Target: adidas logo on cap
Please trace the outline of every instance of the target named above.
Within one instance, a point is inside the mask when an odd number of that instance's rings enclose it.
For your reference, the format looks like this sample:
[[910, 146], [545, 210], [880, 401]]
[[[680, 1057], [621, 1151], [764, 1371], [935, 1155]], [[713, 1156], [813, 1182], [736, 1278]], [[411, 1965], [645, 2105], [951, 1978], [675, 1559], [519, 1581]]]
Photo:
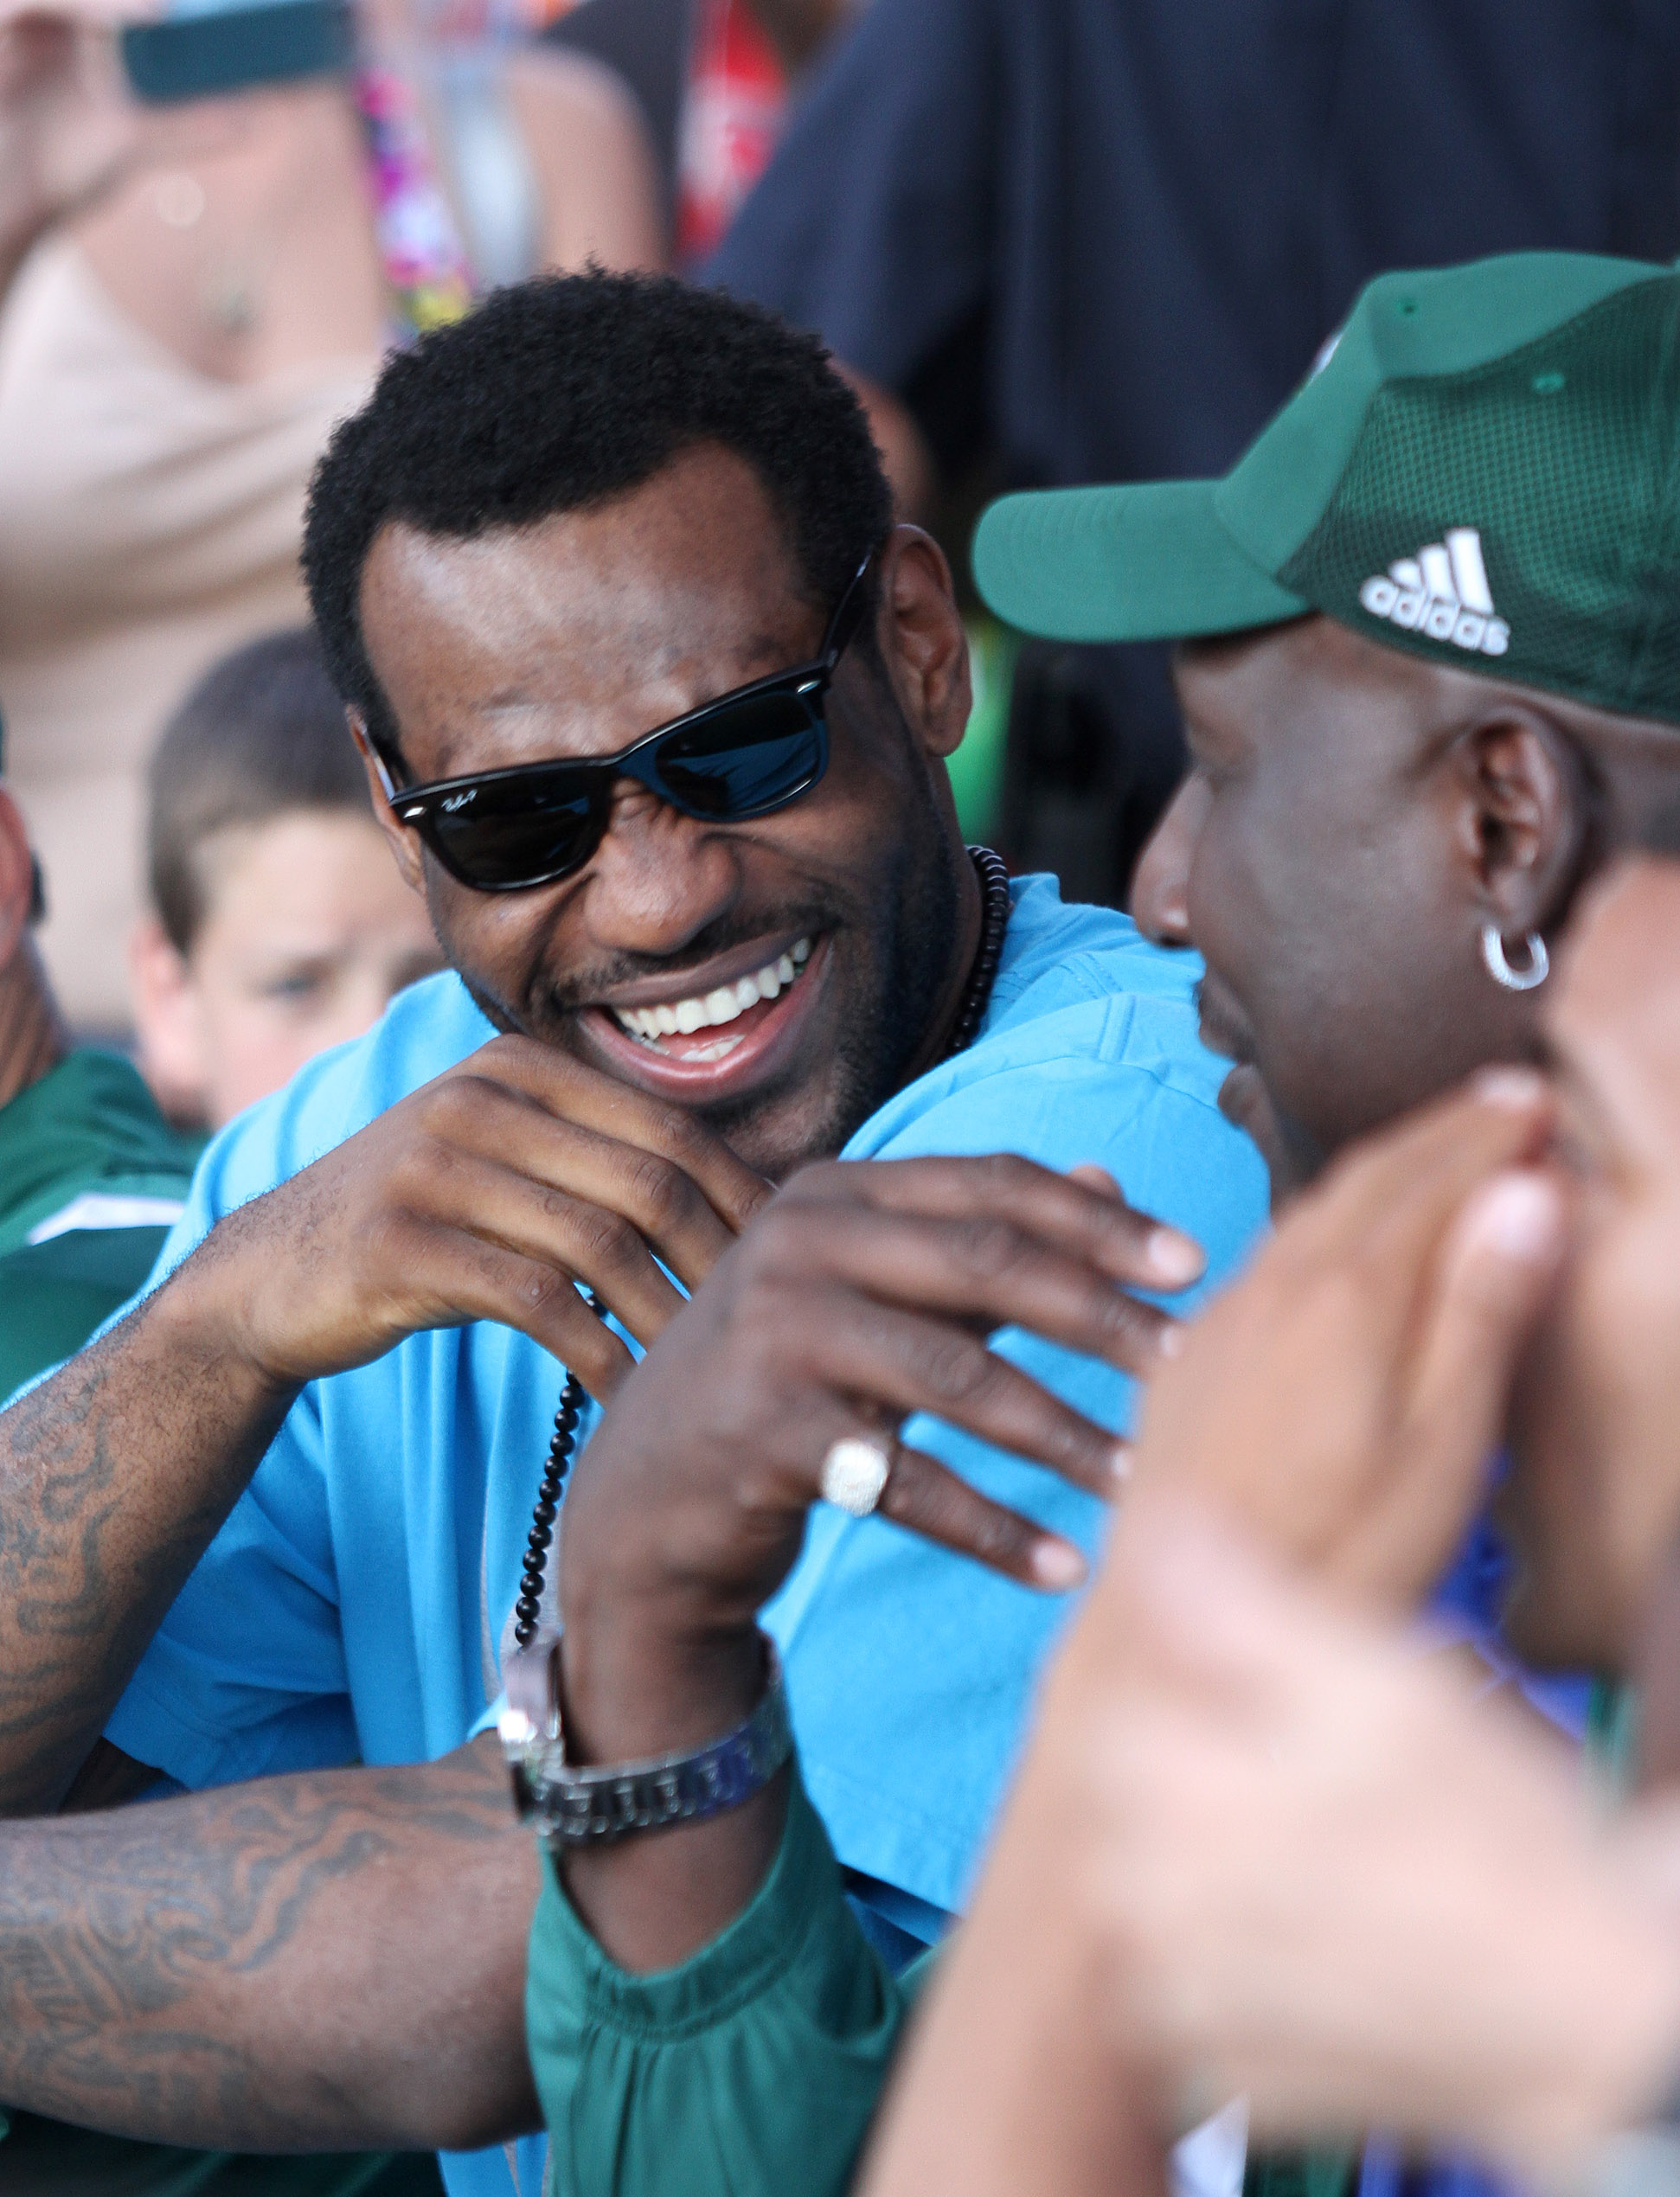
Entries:
[[1497, 657], [1507, 652], [1510, 636], [1508, 624], [1495, 614], [1477, 528], [1447, 529], [1443, 541], [1420, 548], [1415, 557], [1396, 560], [1385, 573], [1369, 578], [1359, 591], [1359, 603], [1371, 615], [1439, 641], [1448, 641], [1466, 650]]

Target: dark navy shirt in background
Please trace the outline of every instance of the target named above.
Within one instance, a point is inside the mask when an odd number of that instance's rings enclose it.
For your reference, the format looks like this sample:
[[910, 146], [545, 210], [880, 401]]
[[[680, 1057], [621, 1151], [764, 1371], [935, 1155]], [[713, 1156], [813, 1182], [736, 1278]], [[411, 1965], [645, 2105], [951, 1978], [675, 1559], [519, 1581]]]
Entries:
[[[1680, 253], [1680, 9], [1666, 0], [875, 0], [818, 78], [707, 276], [820, 332], [839, 356], [907, 400], [947, 471], [989, 456], [1000, 488], [1222, 473], [1295, 386], [1363, 283], [1378, 272], [1528, 248], [1570, 248], [1667, 259]], [[1170, 785], [1180, 751], [1162, 651], [1138, 650], [1090, 658], [1114, 719]], [[1010, 857], [1056, 869], [1070, 897], [1113, 897], [1061, 847], [1015, 841]]]

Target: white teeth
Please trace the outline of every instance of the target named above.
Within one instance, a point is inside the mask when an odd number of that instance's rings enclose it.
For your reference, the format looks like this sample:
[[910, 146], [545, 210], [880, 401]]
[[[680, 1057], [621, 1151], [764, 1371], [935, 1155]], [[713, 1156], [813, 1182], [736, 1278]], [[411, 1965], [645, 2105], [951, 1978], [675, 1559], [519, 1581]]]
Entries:
[[[796, 981], [813, 951], [810, 938], [802, 938], [760, 970], [701, 996], [647, 1008], [614, 1009], [621, 1027], [644, 1041], [655, 1044], [660, 1037], [692, 1034], [701, 1028], [728, 1023], [762, 1001], [773, 1001]], [[689, 1054], [691, 1060], [721, 1058], [741, 1041], [733, 1038]]]

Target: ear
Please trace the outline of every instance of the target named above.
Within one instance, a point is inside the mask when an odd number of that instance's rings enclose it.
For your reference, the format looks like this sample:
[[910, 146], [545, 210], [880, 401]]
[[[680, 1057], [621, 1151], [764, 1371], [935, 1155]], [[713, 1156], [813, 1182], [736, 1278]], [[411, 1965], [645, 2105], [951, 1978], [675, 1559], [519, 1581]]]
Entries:
[[901, 523], [892, 529], [880, 557], [881, 603], [877, 627], [882, 657], [901, 711], [927, 756], [943, 759], [959, 746], [972, 706], [966, 634], [957, 606], [950, 567], [939, 545], [920, 528]]
[[186, 962], [154, 915], [138, 919], [128, 938], [128, 962], [136, 1028], [138, 1063], [166, 1114], [176, 1119], [202, 1118], [206, 1107], [208, 1066], [197, 993]]
[[28, 836], [21, 814], [10, 795], [0, 790], [0, 970], [9, 968], [28, 929], [33, 900], [35, 872]]
[[347, 704], [345, 713], [347, 725], [362, 759], [367, 776], [375, 817], [390, 844], [401, 874], [411, 889], [424, 897], [426, 885], [419, 836], [398, 819], [392, 806], [396, 790], [389, 768], [372, 741], [362, 714]]
[[1587, 850], [1589, 810], [1586, 772], [1575, 747], [1543, 711], [1501, 702], [1457, 742], [1460, 845], [1473, 870], [1482, 914], [1509, 937], [1549, 931], [1563, 919]]

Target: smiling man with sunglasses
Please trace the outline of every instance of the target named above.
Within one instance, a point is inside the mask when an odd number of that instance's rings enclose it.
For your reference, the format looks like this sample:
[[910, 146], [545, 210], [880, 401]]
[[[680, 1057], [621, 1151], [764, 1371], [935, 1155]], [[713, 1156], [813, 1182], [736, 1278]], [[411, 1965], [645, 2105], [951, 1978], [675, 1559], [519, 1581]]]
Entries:
[[[372, 400], [338, 431], [314, 486], [305, 560], [317, 622], [402, 873], [425, 897], [452, 968], [223, 1131], [206, 1154], [152, 1297], [0, 1420], [0, 1803], [19, 1816], [122, 1799], [164, 1772], [192, 1796], [0, 1834], [0, 2100], [139, 2136], [247, 2148], [497, 2145], [445, 2163], [455, 2191], [535, 2190], [537, 2159], [501, 2141], [535, 2123], [520, 1999], [536, 1872], [487, 1722], [511, 1647], [551, 1630], [556, 1502], [573, 1442], [696, 1288], [715, 1340], [647, 1438], [816, 1476], [830, 1495], [769, 1623], [779, 1645], [807, 1782], [884, 1945], [931, 1938], [959, 1901], [1061, 1608], [1099, 1531], [1130, 1374], [1149, 1369], [1171, 1323], [1130, 1291], [1172, 1289], [1230, 1265], [1263, 1216], [1263, 1171], [1215, 1104], [1221, 1068], [1196, 1040], [1191, 966], [962, 844], [944, 768], [970, 707], [963, 633], [939, 551], [892, 515], [862, 411], [815, 344], [750, 309], [664, 280], [590, 275], [512, 289], [388, 366]], [[681, 1539], [682, 1523], [629, 1502], [621, 1529]], [[842, 1154], [895, 1165], [829, 1168], [772, 1193], [808, 1163]]]

